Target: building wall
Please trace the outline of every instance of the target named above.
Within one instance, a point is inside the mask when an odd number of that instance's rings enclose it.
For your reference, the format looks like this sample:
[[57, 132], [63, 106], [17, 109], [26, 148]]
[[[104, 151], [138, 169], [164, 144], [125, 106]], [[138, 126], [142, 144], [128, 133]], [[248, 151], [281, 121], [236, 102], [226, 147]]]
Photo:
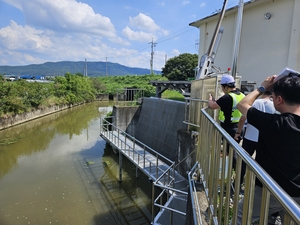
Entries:
[[[280, 73], [285, 66], [290, 67], [300, 72], [300, 0], [257, 0], [246, 4], [244, 8], [241, 33], [241, 37], [237, 70], [243, 81], [255, 81], [258, 85], [263, 81], [266, 76]], [[228, 67], [232, 68], [233, 52], [237, 12], [237, 7], [225, 11], [225, 16], [220, 26], [225, 28], [217, 53], [214, 64], [221, 69], [226, 72]], [[200, 28], [199, 58], [206, 53], [214, 32], [219, 15], [214, 15], [189, 24]], [[263, 16], [267, 13], [271, 13], [271, 18], [267, 19]]]

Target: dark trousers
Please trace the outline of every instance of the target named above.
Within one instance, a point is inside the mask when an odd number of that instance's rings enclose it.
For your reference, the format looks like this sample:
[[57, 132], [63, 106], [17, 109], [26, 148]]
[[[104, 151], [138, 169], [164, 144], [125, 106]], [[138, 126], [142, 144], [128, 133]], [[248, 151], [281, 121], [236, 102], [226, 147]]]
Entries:
[[[234, 139], [234, 137], [236, 133], [238, 128], [238, 124], [237, 123], [235, 124], [231, 127], [228, 127], [224, 126], [221, 122], [221, 127]], [[236, 155], [234, 151], [233, 161], [232, 168], [235, 168], [236, 164]], [[229, 153], [229, 145], [228, 143], [226, 147], [227, 151], [227, 156]], [[235, 140], [238, 144], [240, 141], [241, 140], [236, 141], [238, 140]]]
[[[259, 143], [246, 139], [245, 137], [243, 140], [242, 146], [247, 153], [252, 156], [255, 151], [257, 147], [257, 144]], [[243, 179], [246, 171], [246, 165], [243, 161], [242, 163], [241, 172], [241, 184], [243, 183]]]

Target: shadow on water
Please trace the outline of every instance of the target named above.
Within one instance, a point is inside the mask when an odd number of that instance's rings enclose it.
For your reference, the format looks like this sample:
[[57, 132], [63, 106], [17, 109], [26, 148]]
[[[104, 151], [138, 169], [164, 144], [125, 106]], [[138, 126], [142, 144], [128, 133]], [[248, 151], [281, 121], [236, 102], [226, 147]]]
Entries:
[[150, 224], [151, 216], [151, 184], [143, 173], [140, 173], [138, 178], [135, 177], [135, 168], [132, 163], [125, 159], [123, 159], [123, 182], [118, 182], [118, 172], [119, 168], [118, 163], [118, 155], [114, 154], [109, 144], [105, 144], [101, 158], [104, 171], [100, 172], [97, 168], [97, 156], [99, 156], [99, 147], [94, 146], [91, 148], [86, 150], [81, 153], [88, 171], [89, 175], [84, 175], [85, 177], [90, 176], [94, 183], [96, 188], [101, 190], [102, 199], [109, 211], [105, 214], [102, 212], [94, 216], [95, 224], [127, 224], [134, 225], [132, 224], [145, 225]]

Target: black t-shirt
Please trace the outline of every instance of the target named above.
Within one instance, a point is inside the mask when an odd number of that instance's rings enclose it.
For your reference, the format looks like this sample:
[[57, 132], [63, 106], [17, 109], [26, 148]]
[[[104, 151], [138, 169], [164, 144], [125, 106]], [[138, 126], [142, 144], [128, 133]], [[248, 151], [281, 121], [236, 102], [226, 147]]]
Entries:
[[[232, 123], [231, 121], [232, 109], [233, 103], [233, 99], [229, 94], [225, 94], [216, 101], [216, 103], [220, 106], [220, 110], [224, 112], [225, 119], [224, 122], [221, 122], [222, 127], [224, 128], [228, 128], [237, 127], [237, 124], [239, 123]], [[234, 93], [238, 95], [241, 94], [240, 90], [238, 89], [237, 89], [230, 92]]]
[[[248, 110], [247, 117], [248, 122], [254, 126], [259, 130], [259, 136], [256, 154], [256, 160], [267, 173], [292, 197], [300, 197], [300, 116], [291, 113], [273, 114], [264, 113], [252, 107]], [[257, 183], [260, 187], [262, 185], [257, 179]]]

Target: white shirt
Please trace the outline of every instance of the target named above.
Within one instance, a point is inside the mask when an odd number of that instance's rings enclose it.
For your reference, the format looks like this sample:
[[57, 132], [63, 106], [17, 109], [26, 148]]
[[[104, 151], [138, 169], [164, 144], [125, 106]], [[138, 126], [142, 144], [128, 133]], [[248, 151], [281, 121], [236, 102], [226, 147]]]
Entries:
[[[278, 113], [275, 108], [273, 103], [270, 99], [266, 98], [262, 98], [264, 99], [256, 99], [253, 104], [252, 107], [253, 107], [263, 112], [272, 114], [277, 113]], [[259, 132], [255, 127], [248, 123], [244, 137], [245, 138], [252, 141], [257, 142], [258, 142], [258, 136]]]

